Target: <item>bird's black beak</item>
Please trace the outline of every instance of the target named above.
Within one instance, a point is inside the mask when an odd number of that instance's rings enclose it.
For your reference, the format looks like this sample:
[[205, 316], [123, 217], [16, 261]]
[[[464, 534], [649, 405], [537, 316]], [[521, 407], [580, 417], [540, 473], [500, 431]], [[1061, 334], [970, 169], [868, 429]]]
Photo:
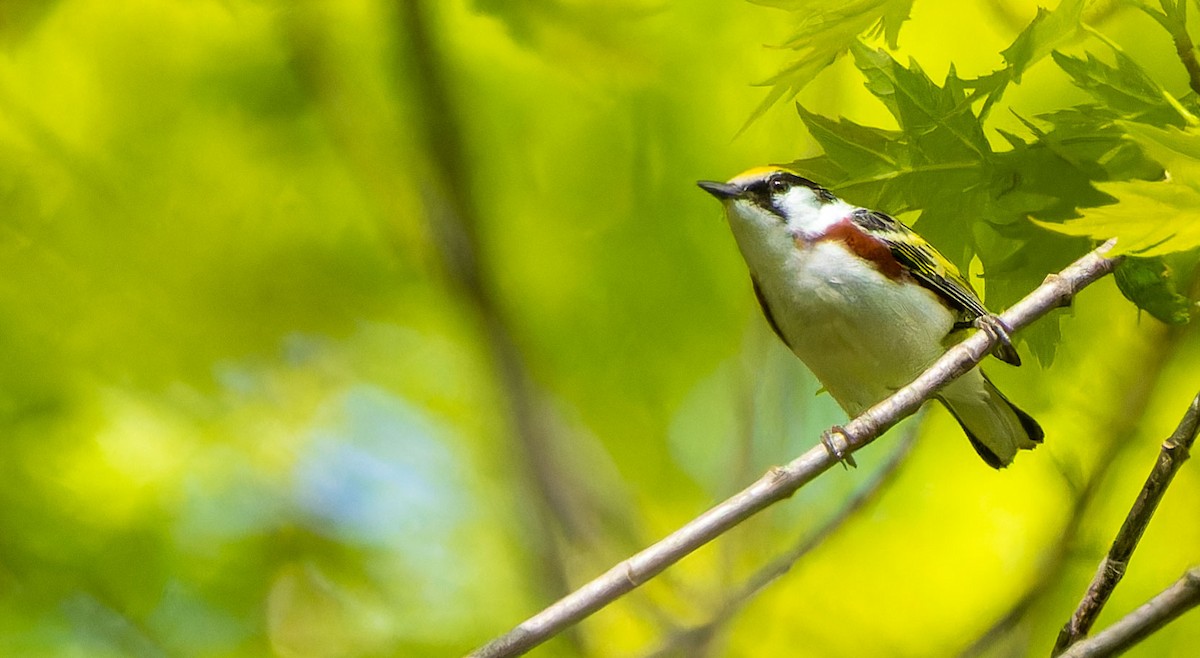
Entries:
[[734, 198], [740, 195], [743, 191], [741, 187], [736, 185], [712, 181], [703, 180], [697, 182], [698, 186], [720, 200], [724, 200]]

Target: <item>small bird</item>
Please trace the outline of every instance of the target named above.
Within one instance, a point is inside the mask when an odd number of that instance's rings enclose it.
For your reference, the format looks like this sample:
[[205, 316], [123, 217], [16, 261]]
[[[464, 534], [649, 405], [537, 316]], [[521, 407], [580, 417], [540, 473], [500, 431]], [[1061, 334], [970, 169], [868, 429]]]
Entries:
[[[749, 269], [754, 291], [768, 323], [777, 335], [814, 374], [846, 413], [854, 417], [912, 381], [972, 326], [992, 333], [998, 340], [993, 355], [1016, 366], [1021, 362], [998, 318], [987, 311], [972, 287], [954, 265], [918, 234], [888, 214], [851, 205], [818, 184], [782, 167], [753, 167], [725, 183], [701, 180], [697, 185], [723, 202], [732, 232]], [[1010, 465], [1019, 449], [1031, 449], [1043, 441], [1043, 431], [1035, 420], [1010, 402], [977, 367], [940, 390], [937, 396], [962, 427], [976, 452], [994, 469]]]

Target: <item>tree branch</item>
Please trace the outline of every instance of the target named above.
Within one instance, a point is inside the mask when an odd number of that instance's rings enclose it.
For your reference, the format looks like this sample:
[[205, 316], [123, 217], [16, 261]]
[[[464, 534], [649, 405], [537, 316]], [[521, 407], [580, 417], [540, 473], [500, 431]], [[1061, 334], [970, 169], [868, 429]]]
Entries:
[[1196, 395], [1174, 432], [1163, 444], [1157, 461], [1119, 531], [1108, 553], [1103, 559], [1084, 596], [1072, 617], [1060, 632], [1051, 655], [1059, 656], [1070, 646], [1086, 636], [1118, 583], [1122, 579], [1131, 556], [1172, 480], [1182, 464], [1188, 457], [1200, 426], [1200, 394]]
[[[1055, 542], [1049, 549], [1037, 574], [1032, 577], [1024, 592], [991, 626], [960, 654], [959, 658], [971, 658], [982, 655], [1026, 617], [1037, 604], [1062, 587], [1068, 557], [1078, 551], [1077, 538], [1084, 515], [1096, 497], [1099, 487], [1122, 453], [1132, 445], [1127, 439], [1144, 422], [1152, 394], [1159, 385], [1166, 369], [1186, 332], [1185, 327], [1151, 323], [1145, 334], [1146, 349], [1122, 350], [1123, 366], [1117, 364], [1116, 369], [1131, 369], [1138, 372], [1138, 385], [1125, 387], [1121, 404], [1108, 410], [1106, 419], [1099, 419], [1106, 439], [1100, 442], [1104, 447], [1093, 469], [1081, 486], [1072, 484], [1071, 488], [1075, 491], [1070, 512]], [[1200, 297], [1200, 269], [1193, 273], [1187, 286], [1189, 299]]]
[[[796, 490], [839, 462], [839, 458], [820, 444], [784, 466], [773, 468], [751, 486], [707, 511], [663, 539], [622, 562], [498, 638], [470, 654], [471, 658], [494, 658], [519, 655], [622, 596], [713, 539], [768, 506], [792, 495]], [[916, 380], [861, 414], [833, 435], [834, 447], [849, 456], [917, 409], [939, 389], [974, 367], [990, 352], [995, 340], [988, 332], [978, 331], [950, 349]], [[1117, 260], [1104, 257], [1115, 241], [1110, 241], [1055, 275], [1048, 276], [1044, 283], [999, 317], [1013, 331], [1019, 330], [1053, 309], [1067, 305], [1078, 291], [1112, 271]]]
[[756, 572], [739, 587], [736, 592], [725, 599], [709, 620], [681, 629], [661, 647], [647, 657], [652, 658], [680, 655], [681, 650], [687, 655], [700, 655], [699, 649], [711, 641], [719, 628], [737, 614], [744, 605], [773, 582], [787, 573], [799, 560], [822, 544], [859, 511], [878, 497], [887, 484], [891, 483], [910, 452], [920, 432], [922, 413], [919, 413], [900, 440], [900, 444], [868, 482], [855, 493], [834, 516]]
[[1192, 608], [1200, 604], [1200, 567], [1192, 567], [1176, 583], [1094, 637], [1073, 644], [1062, 654], [1060, 658], [1096, 658], [1116, 655], [1127, 650]]
[[1045, 555], [1035, 575], [1030, 578], [1025, 590], [989, 628], [959, 654], [959, 658], [969, 658], [982, 655], [1012, 630], [1047, 593], [1053, 591], [1062, 580], [1065, 564], [1075, 551], [1080, 528], [1105, 479], [1123, 451], [1128, 450], [1131, 443], [1127, 439], [1143, 421], [1152, 395], [1182, 335], [1180, 331], [1155, 323], [1147, 335], [1147, 350], [1123, 351], [1123, 363], [1139, 371], [1139, 385], [1125, 388], [1121, 402], [1107, 412], [1107, 417], [1096, 419], [1102, 429], [1098, 435], [1104, 437], [1099, 443], [1103, 447], [1094, 467], [1082, 483], [1077, 483], [1064, 472], [1064, 477], [1072, 495], [1070, 510], [1053, 543], [1043, 551]]

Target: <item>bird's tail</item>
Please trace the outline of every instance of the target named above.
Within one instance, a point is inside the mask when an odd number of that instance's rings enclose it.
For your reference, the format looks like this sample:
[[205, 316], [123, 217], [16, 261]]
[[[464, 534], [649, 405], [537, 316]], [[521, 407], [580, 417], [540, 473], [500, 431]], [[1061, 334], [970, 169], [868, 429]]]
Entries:
[[1033, 418], [1010, 402], [992, 383], [981, 370], [975, 369], [954, 382], [941, 392], [940, 399], [962, 427], [975, 450], [987, 464], [995, 468], [1003, 468], [1011, 463], [1019, 449], [1032, 449], [1043, 441], [1044, 431]]

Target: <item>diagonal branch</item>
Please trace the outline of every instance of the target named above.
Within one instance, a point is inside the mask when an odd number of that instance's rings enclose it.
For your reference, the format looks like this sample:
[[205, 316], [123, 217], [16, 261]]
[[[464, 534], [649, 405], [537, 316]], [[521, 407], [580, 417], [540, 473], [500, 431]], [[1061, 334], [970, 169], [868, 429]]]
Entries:
[[[622, 562], [493, 641], [470, 654], [472, 658], [497, 658], [522, 654], [627, 593], [692, 552], [763, 509], [792, 495], [795, 491], [838, 463], [840, 459], [823, 445], [817, 445], [785, 466], [773, 468], [751, 486], [707, 511], [663, 539]], [[917, 379], [848, 423], [840, 432], [832, 433], [834, 448], [849, 456], [916, 410], [939, 389], [976, 366], [991, 350], [996, 340], [987, 332], [977, 332], [950, 349]], [[1019, 330], [1054, 309], [1068, 304], [1078, 291], [1112, 271], [1117, 260], [1104, 257], [1116, 240], [1110, 241], [1077, 261], [1056, 275], [1049, 275], [1044, 283], [999, 317], [1013, 331]]]
[[1200, 567], [1193, 567], [1171, 586], [1123, 618], [1091, 638], [1073, 644], [1062, 654], [1062, 658], [1096, 658], [1119, 655], [1192, 608], [1200, 604]]
[[1060, 655], [1070, 646], [1086, 636], [1118, 583], [1122, 579], [1130, 559], [1163, 496], [1179, 468], [1188, 457], [1200, 426], [1200, 394], [1196, 395], [1174, 433], [1163, 444], [1157, 461], [1119, 531], [1108, 553], [1102, 561], [1082, 600], [1069, 621], [1060, 632], [1052, 652], [1053, 656]]
[[698, 649], [710, 643], [722, 625], [727, 623], [752, 599], [772, 583], [786, 574], [803, 557], [817, 548], [833, 535], [862, 509], [877, 499], [886, 487], [892, 482], [914, 446], [922, 425], [923, 412], [918, 414], [900, 440], [900, 444], [868, 482], [851, 497], [834, 516], [757, 571], [732, 594], [723, 601], [711, 618], [704, 622], [679, 630], [660, 648], [649, 654], [649, 658], [680, 655], [680, 651], [687, 650], [686, 655], [696, 655]]
[[1156, 323], [1147, 330], [1147, 350], [1124, 350], [1122, 363], [1138, 371], [1139, 385], [1125, 388], [1119, 403], [1108, 411], [1105, 418], [1098, 420], [1101, 428], [1096, 444], [1103, 446], [1096, 460], [1096, 466], [1079, 484], [1064, 473], [1072, 498], [1070, 508], [1054, 542], [1043, 551], [1045, 555], [1035, 575], [1030, 578], [1025, 590], [989, 628], [959, 654], [960, 658], [970, 658], [986, 654], [996, 642], [1010, 633], [1048, 593], [1054, 590], [1063, 579], [1068, 560], [1077, 549], [1078, 538], [1086, 513], [1101, 491], [1101, 486], [1121, 455], [1132, 444], [1127, 439], [1143, 421], [1153, 394], [1183, 335], [1181, 331]]

